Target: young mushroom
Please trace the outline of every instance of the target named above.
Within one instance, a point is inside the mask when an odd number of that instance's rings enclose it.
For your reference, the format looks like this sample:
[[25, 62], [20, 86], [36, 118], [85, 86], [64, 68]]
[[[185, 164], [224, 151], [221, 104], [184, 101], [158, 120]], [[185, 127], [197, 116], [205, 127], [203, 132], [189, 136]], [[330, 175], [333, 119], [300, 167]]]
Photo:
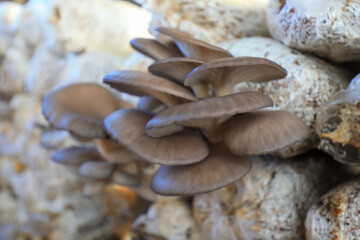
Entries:
[[[111, 183], [120, 184], [129, 187], [139, 187], [141, 180], [138, 171], [137, 164], [138, 158], [135, 159], [133, 154], [129, 153], [129, 152], [122, 157], [127, 156], [131, 158], [130, 160], [120, 159], [115, 162], [108, 162], [98, 151], [96, 147], [82, 147], [78, 146], [76, 147], [70, 147], [58, 150], [53, 154], [52, 159], [57, 163], [64, 164], [71, 167], [76, 168], [79, 176], [85, 178], [85, 182], [83, 190], [84, 196], [91, 197], [101, 193], [105, 186]], [[111, 153], [111, 147], [107, 155], [117, 155]]]
[[228, 58], [218, 59], [204, 64], [195, 69], [189, 74], [185, 80], [185, 86], [196, 86], [202, 84], [211, 85], [213, 89], [215, 96], [224, 96], [233, 93], [233, 89], [235, 85], [241, 82], [264, 82], [284, 78], [288, 72], [279, 65], [274, 62], [264, 58], [246, 57]]
[[145, 95], [141, 97], [140, 98], [136, 107], [137, 109], [150, 112], [157, 113], [165, 109], [166, 107], [163, 103], [154, 97], [150, 95]]
[[270, 98], [263, 94], [258, 92], [244, 92], [225, 96], [210, 98], [194, 102], [187, 103], [169, 108], [161, 112], [151, 119], [146, 126], [146, 132], [149, 136], [156, 137], [160, 137], [174, 133], [176, 130], [180, 131], [179, 126], [186, 127], [197, 128], [201, 129], [204, 134], [211, 143], [216, 143], [222, 141], [222, 132], [221, 125], [223, 123], [234, 115], [272, 106], [273, 102]]
[[176, 29], [172, 28], [158, 27], [157, 31], [172, 38], [180, 50], [185, 56], [189, 58], [196, 59], [206, 62], [216, 59], [221, 58], [225, 58], [232, 57], [231, 53], [221, 48], [212, 45], [200, 40], [196, 39], [189, 35]]
[[130, 107], [131, 105], [115, 96], [111, 91], [99, 85], [90, 83], [83, 84], [75, 84], [59, 88], [53, 90], [44, 97], [42, 108], [43, 114], [48, 121], [55, 129], [66, 130], [72, 134], [84, 138], [106, 138], [106, 133], [103, 128], [103, 121], [105, 117], [119, 108]]
[[90, 159], [94, 160], [97, 159], [101, 159], [101, 156], [95, 147], [86, 147], [75, 146], [71, 147], [65, 148], [55, 151], [52, 156], [52, 160], [57, 163], [67, 165], [78, 166], [87, 161]]
[[233, 155], [226, 150], [221, 144], [211, 146], [209, 155], [201, 162], [189, 165], [179, 166], [161, 166], [155, 174], [152, 180], [151, 189], [158, 194], [169, 196], [186, 196], [204, 193], [218, 189], [227, 185], [243, 177], [251, 168], [251, 161], [249, 156], [237, 156]]
[[195, 163], [201, 161], [208, 155], [209, 151], [207, 146], [201, 135], [191, 131], [184, 132], [158, 139], [150, 137], [146, 134], [145, 129], [146, 124], [152, 117], [152, 115], [136, 109], [121, 109], [109, 115], [105, 120], [104, 125], [106, 130], [112, 138], [117, 140], [122, 145], [146, 161], [166, 165], [185, 165]]
[[136, 38], [132, 40], [131, 39], [130, 44], [134, 49], [148, 57], [149, 57], [155, 60], [159, 60], [171, 58], [176, 57], [181, 57], [183, 56], [179, 50], [175, 47], [171, 47], [164, 45], [158, 41], [154, 39]]
[[271, 153], [296, 143], [304, 140], [310, 136], [310, 130], [295, 114], [285, 111], [258, 111], [256, 112], [251, 112], [238, 115], [224, 123], [223, 129], [224, 139], [224, 143], [231, 153], [238, 155], [259, 155]]
[[122, 70], [109, 73], [104, 77], [103, 82], [120, 91], [128, 93], [136, 96], [151, 95], [167, 105], [171, 106], [191, 101], [196, 101], [195, 97], [190, 91], [183, 87], [165, 79], [146, 73], [137, 71], [127, 70]]
[[137, 156], [127, 150], [121, 145], [114, 141], [110, 139], [94, 139], [95, 144], [98, 151], [105, 160], [110, 163], [117, 164], [126, 164], [138, 160]]
[[103, 179], [105, 180], [110, 177], [114, 169], [114, 164], [109, 163], [104, 161], [99, 161], [89, 160], [84, 163], [79, 167], [78, 171], [78, 175], [85, 178], [96, 179], [98, 180]]
[[[162, 77], [179, 84], [184, 86], [184, 81], [188, 74], [201, 65], [205, 63], [204, 62], [194, 59], [182, 57], [174, 58], [156, 61], [148, 67], [148, 71], [154, 75]], [[191, 86], [192, 90], [196, 96], [196, 97], [201, 99], [211, 97], [209, 86], [204, 84], [197, 85]]]

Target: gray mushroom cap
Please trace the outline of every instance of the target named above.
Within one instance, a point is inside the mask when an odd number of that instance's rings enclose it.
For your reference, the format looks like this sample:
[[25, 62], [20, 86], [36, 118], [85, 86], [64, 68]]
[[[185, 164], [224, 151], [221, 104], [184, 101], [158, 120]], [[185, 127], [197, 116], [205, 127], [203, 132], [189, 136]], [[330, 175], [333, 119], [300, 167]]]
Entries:
[[160, 101], [154, 97], [149, 95], [145, 95], [141, 97], [140, 98], [136, 108], [140, 110], [145, 111], [157, 113], [166, 108], [166, 106]]
[[114, 164], [109, 163], [104, 161], [87, 161], [82, 164], [78, 170], [78, 174], [83, 177], [87, 178], [96, 179], [104, 179], [104, 180], [111, 176], [112, 173], [114, 169]]
[[[148, 67], [149, 72], [155, 75], [162, 77], [179, 84], [184, 85], [184, 82], [188, 74], [196, 68], [204, 63], [204, 62], [194, 59], [182, 57], [174, 58], [163, 60], [157, 61], [152, 64]], [[202, 99], [207, 98], [211, 96], [210, 89], [208, 84], [200, 84], [198, 85], [191, 86], [192, 90], [198, 99]]]
[[86, 181], [86, 182], [83, 188], [83, 195], [86, 197], [93, 197], [100, 194], [104, 189], [106, 185], [106, 181], [104, 180], [98, 180], [93, 179]]
[[76, 84], [70, 85], [53, 90], [45, 96], [42, 106], [43, 114], [50, 124], [55, 128], [68, 131], [73, 135], [85, 138], [105, 138], [107, 135], [103, 128], [103, 121], [105, 117], [119, 108], [130, 107], [130, 104], [118, 98], [107, 89], [99, 85], [90, 83], [86, 83], [82, 84]]
[[139, 38], [135, 38], [130, 41], [130, 45], [136, 50], [141, 53], [155, 60], [159, 60], [182, 56], [181, 52], [176, 48], [167, 46], [154, 39]]
[[234, 57], [230, 58], [218, 59], [204, 64], [195, 69], [189, 74], [185, 80], [185, 86], [195, 86], [201, 84], [209, 84], [212, 86], [216, 96], [222, 96], [233, 93], [233, 89], [236, 84], [242, 82], [264, 82], [283, 78], [287, 75], [287, 71], [279, 65], [274, 62], [264, 58], [248, 57]]
[[141, 183], [141, 181], [140, 176], [133, 174], [128, 173], [121, 168], [122, 167], [117, 167], [113, 173], [110, 181], [117, 184], [129, 187], [139, 187]]
[[258, 111], [238, 115], [224, 123], [224, 143], [231, 153], [238, 155], [258, 155], [270, 153], [281, 149], [306, 139], [310, 136], [310, 130], [295, 114], [285, 111]]
[[111, 163], [114, 164], [125, 164], [129, 163], [138, 159], [137, 156], [130, 152], [125, 148], [121, 145], [117, 143], [117, 142], [110, 139], [95, 139], [94, 141], [96, 145], [97, 150], [106, 161]]
[[148, 67], [149, 72], [157, 76], [159, 76], [167, 79], [179, 84], [183, 85], [186, 77], [189, 73], [197, 67], [203, 64], [204, 62], [194, 59], [187, 58], [183, 57], [179, 57], [177, 58], [173, 58], [162, 60], [157, 61], [152, 64]]
[[231, 154], [220, 144], [210, 147], [210, 154], [201, 162], [189, 165], [181, 166], [161, 166], [155, 174], [151, 183], [151, 189], [155, 192], [161, 195], [172, 196], [186, 196], [210, 192], [232, 183], [247, 174], [251, 168], [251, 159], [247, 156], [236, 156]]
[[200, 60], [206, 62], [210, 61], [215, 59], [222, 58], [232, 57], [231, 53], [221, 48], [212, 45], [200, 40], [194, 38], [188, 34], [185, 33], [173, 28], [159, 27], [157, 31], [174, 39], [176, 44], [180, 50], [186, 57]]
[[146, 124], [146, 133], [153, 137], [161, 137], [167, 135], [169, 135], [181, 130], [180, 126], [187, 127], [198, 128], [202, 130], [212, 143], [220, 141], [222, 133], [220, 128], [221, 124], [236, 114], [257, 110], [266, 107], [272, 106], [273, 102], [269, 97], [259, 92], [244, 92], [220, 97], [216, 97], [188, 103], [171, 107], [159, 113]]
[[52, 160], [57, 163], [61, 164], [78, 166], [87, 161], [92, 160], [99, 160], [102, 158], [101, 156], [95, 147], [84, 147], [77, 146], [73, 147], [70, 147], [61, 149], [54, 152], [52, 156]]
[[105, 83], [116, 89], [136, 96], [151, 95], [158, 99], [164, 103], [169, 106], [175, 105], [186, 102], [192, 101], [196, 101], [195, 97], [190, 91], [183, 87], [179, 85], [167, 80], [163, 78], [158, 77], [151, 74], [138, 71], [127, 70], [118, 71], [112, 72], [106, 75], [103, 80]]
[[208, 155], [209, 151], [206, 143], [200, 134], [192, 132], [183, 132], [170, 136], [162, 138], [153, 138], [148, 136], [145, 131], [145, 127], [147, 123], [153, 116], [136, 109], [122, 109], [113, 113], [106, 118], [104, 123], [106, 130], [112, 138], [117, 140], [119, 143], [145, 160], [152, 163], [156, 163], [164, 165], [183, 165], [195, 163], [201, 161]]

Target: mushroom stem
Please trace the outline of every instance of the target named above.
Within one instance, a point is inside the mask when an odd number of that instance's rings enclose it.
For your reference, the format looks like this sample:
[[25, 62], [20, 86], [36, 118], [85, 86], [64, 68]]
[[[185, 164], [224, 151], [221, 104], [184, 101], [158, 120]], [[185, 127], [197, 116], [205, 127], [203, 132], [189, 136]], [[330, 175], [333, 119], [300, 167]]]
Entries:
[[215, 126], [204, 128], [201, 129], [202, 132], [211, 144], [215, 144], [221, 142], [223, 138], [222, 132], [220, 127], [218, 127], [214, 125]]
[[199, 85], [191, 86], [191, 88], [193, 92], [198, 99], [205, 99], [211, 97], [212, 97], [210, 91], [209, 86], [205, 84], [201, 84]]
[[216, 97], [229, 95], [233, 93], [234, 92], [233, 89], [234, 85], [232, 84], [218, 84], [220, 85], [213, 86], [214, 90], [214, 93]]

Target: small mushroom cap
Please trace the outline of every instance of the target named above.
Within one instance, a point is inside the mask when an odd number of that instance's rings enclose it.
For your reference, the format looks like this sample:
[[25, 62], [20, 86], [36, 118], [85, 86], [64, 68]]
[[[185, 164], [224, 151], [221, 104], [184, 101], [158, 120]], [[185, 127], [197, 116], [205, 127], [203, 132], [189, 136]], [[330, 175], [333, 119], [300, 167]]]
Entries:
[[140, 98], [136, 108], [140, 110], [145, 111], [157, 113], [166, 108], [166, 107], [164, 104], [154, 97], [149, 95], [145, 95], [141, 97]]
[[209, 44], [203, 41], [196, 39], [189, 35], [176, 29], [163, 27], [158, 27], [157, 31], [174, 39], [176, 44], [180, 50], [186, 57], [200, 60], [206, 62], [216, 59], [221, 58], [225, 58], [232, 57], [231, 53], [223, 49]]
[[55, 89], [46, 95], [43, 101], [42, 110], [45, 117], [53, 127], [63, 130], [67, 130], [74, 135], [85, 138], [105, 138], [106, 134], [103, 128], [103, 121], [106, 116], [118, 109], [124, 107], [128, 107], [132, 106], [128, 103], [119, 99], [106, 88], [96, 84], [85, 83], [83, 84], [75, 84]]
[[159, 60], [182, 56], [182, 55], [179, 50], [170, 48], [165, 45], [154, 39], [139, 38], [135, 38], [130, 41], [130, 44], [134, 49], [148, 57], [149, 57], [155, 60]]
[[141, 182], [140, 176], [132, 174], [130, 174], [124, 171], [122, 168], [118, 167], [113, 173], [112, 176], [111, 181], [115, 183], [123, 186], [132, 187], [136, 187], [140, 186]]
[[204, 63], [204, 62], [194, 59], [187, 58], [181, 57], [177, 57], [179, 58], [174, 58], [156, 61], [148, 67], [149, 72], [157, 76], [158, 76], [162, 77], [179, 84], [183, 85], [186, 77], [189, 73], [199, 66]]
[[106, 181], [102, 180], [88, 180], [85, 184], [83, 188], [83, 195], [86, 197], [93, 197], [100, 194], [104, 189], [106, 185]]
[[114, 164], [102, 161], [88, 161], [84, 163], [83, 163], [78, 170], [78, 174], [83, 177], [87, 178], [98, 179], [107, 179], [111, 174], [114, 169]]
[[130, 152], [125, 148], [121, 145], [114, 141], [110, 139], [98, 139], [94, 140], [97, 149], [103, 158], [107, 161], [114, 164], [126, 164], [133, 161], [138, 158], [134, 155], [134, 154]]
[[190, 91], [183, 87], [179, 85], [167, 80], [163, 78], [158, 77], [148, 73], [137, 71], [127, 70], [118, 71], [112, 72], [106, 75], [103, 80], [105, 83], [116, 89], [120, 91], [126, 92], [130, 94], [140, 96], [147, 95], [151, 95], [155, 97], [161, 101], [169, 106], [191, 101], [196, 101], [195, 97]]
[[210, 192], [232, 183], [247, 174], [251, 168], [251, 159], [247, 156], [235, 156], [230, 153], [220, 144], [211, 146], [209, 155], [202, 162], [184, 166], [161, 166], [155, 174], [151, 183], [151, 189], [155, 192], [161, 195], [174, 196], [186, 196]]
[[[185, 86], [194, 86], [207, 83], [212, 85], [217, 96], [232, 93], [233, 87], [240, 82], [264, 82], [272, 80], [284, 78], [287, 74], [287, 71], [279, 65], [274, 62], [264, 58], [248, 57], [240, 57], [234, 58], [230, 58], [218, 59], [204, 64], [195, 69], [189, 74], [185, 80]], [[222, 94], [219, 94], [221, 91], [226, 93]], [[223, 88], [223, 90], [218, 88]]]
[[101, 156], [95, 147], [84, 147], [77, 146], [73, 147], [70, 147], [61, 149], [54, 152], [52, 156], [52, 160], [57, 163], [61, 164], [78, 166], [79, 165], [87, 161], [92, 160], [100, 160]]
[[106, 130], [112, 138], [117, 140], [119, 143], [145, 160], [152, 163], [156, 163], [164, 165], [184, 165], [198, 162], [204, 159], [208, 154], [208, 147], [202, 136], [193, 132], [183, 132], [170, 136], [158, 139], [150, 137], [146, 134], [145, 129], [146, 124], [153, 116], [136, 109], [122, 109], [113, 113], [106, 118], [104, 123]]
[[259, 92], [244, 92], [220, 97], [216, 97], [188, 103], [171, 107], [161, 112], [151, 119], [146, 126], [146, 132], [149, 136], [158, 137], [165, 136], [162, 134], [173, 133], [172, 129], [175, 129], [175, 125], [189, 127], [204, 129], [214, 129], [220, 125], [232, 116], [236, 114], [257, 110], [265, 107], [269, 107], [273, 105], [273, 101], [267, 96]]
[[258, 155], [270, 153], [304, 140], [310, 136], [310, 130], [295, 114], [285, 111], [259, 111], [238, 115], [224, 123], [224, 143], [231, 153], [238, 155]]

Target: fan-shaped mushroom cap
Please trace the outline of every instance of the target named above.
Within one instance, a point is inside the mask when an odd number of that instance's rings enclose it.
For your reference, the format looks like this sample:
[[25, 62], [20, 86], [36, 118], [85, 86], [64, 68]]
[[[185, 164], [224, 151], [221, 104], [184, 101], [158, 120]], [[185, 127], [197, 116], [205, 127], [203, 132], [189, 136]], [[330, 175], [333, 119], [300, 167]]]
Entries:
[[111, 181], [117, 184], [129, 187], [136, 187], [140, 186], [141, 181], [140, 176], [139, 176], [125, 172], [122, 168], [119, 167], [113, 172], [112, 176]]
[[133, 109], [122, 109], [113, 113], [106, 118], [104, 122], [106, 130], [112, 138], [117, 140], [122, 145], [136, 154], [146, 161], [166, 165], [182, 165], [191, 164], [202, 160], [208, 155], [208, 149], [204, 140], [200, 135], [193, 132], [183, 132], [170, 136], [158, 139], [150, 137], [145, 133], [145, 126], [152, 116], [139, 110]]
[[114, 141], [109, 139], [97, 139], [95, 140], [94, 140], [97, 149], [103, 158], [107, 161], [111, 163], [120, 164], [126, 164], [139, 158], [130, 152], [121, 145]]
[[259, 111], [238, 115], [224, 123], [224, 144], [233, 154], [242, 155], [258, 155], [270, 153], [304, 140], [310, 136], [310, 130], [295, 114], [285, 111]]
[[185, 79], [187, 75], [197, 67], [203, 64], [204, 62], [194, 59], [187, 58], [183, 57], [177, 57], [179, 58], [174, 58], [156, 61], [148, 67], [149, 72], [153, 74], [167, 79], [179, 84], [183, 85]]
[[206, 62], [210, 61], [215, 59], [222, 58], [232, 57], [231, 53], [223, 49], [209, 44], [203, 41], [196, 39], [189, 35], [176, 29], [171, 28], [159, 27], [157, 31], [174, 39], [176, 44], [180, 50], [186, 57], [200, 60]]
[[224, 96], [233, 93], [233, 87], [240, 82], [264, 82], [284, 78], [288, 72], [279, 65], [274, 62], [264, 58], [248, 57], [240, 57], [234, 58], [218, 59], [204, 64], [195, 69], [189, 74], [185, 80], [185, 86], [192, 86], [202, 84], [211, 84], [216, 96]]
[[104, 190], [106, 183], [106, 181], [102, 180], [88, 180], [85, 184], [83, 188], [83, 195], [86, 197], [91, 197], [95, 196], [99, 194]]
[[157, 113], [161, 111], [167, 107], [160, 101], [154, 97], [149, 95], [145, 95], [141, 97], [140, 98], [136, 108], [140, 110], [145, 111]]
[[61, 149], [54, 152], [52, 156], [52, 160], [57, 163], [69, 165], [74, 165], [76, 166], [90, 160], [100, 160], [101, 156], [95, 147], [84, 147], [76, 146], [74, 147], [70, 147]]
[[[157, 61], [150, 65], [148, 69], [152, 74], [162, 77], [179, 84], [184, 85], [184, 82], [187, 75], [197, 67], [204, 63], [198, 60], [188, 58], [184, 58], [178, 57], [180, 58], [174, 58], [163, 60]], [[210, 90], [207, 84], [202, 84], [191, 87], [196, 97], [200, 99], [207, 98], [211, 96]]]
[[83, 177], [95, 179], [104, 179], [109, 178], [114, 168], [114, 164], [102, 161], [88, 161], [84, 163], [83, 163], [78, 170], [78, 174]]
[[146, 133], [151, 136], [156, 137], [162, 137], [168, 133], [173, 133], [177, 126], [193, 127], [202, 129], [212, 143], [221, 141], [221, 131], [218, 127], [233, 115], [256, 110], [273, 105], [273, 101], [267, 96], [259, 92], [244, 92], [220, 97], [210, 98], [194, 102], [187, 103], [169, 108], [161, 112], [151, 119], [146, 126]]
[[130, 41], [130, 45], [136, 50], [141, 53], [155, 60], [159, 60], [182, 56], [181, 52], [176, 48], [168, 48], [170, 47], [164, 45], [158, 41], [154, 39], [139, 38], [135, 38]]
[[53, 127], [63, 130], [67, 130], [74, 135], [86, 138], [105, 138], [106, 134], [103, 128], [103, 121], [106, 116], [120, 108], [132, 106], [130, 104], [118, 98], [107, 89], [97, 84], [85, 83], [83, 84], [76, 84], [70, 85], [53, 90], [45, 96], [42, 106], [42, 110], [45, 117]]
[[103, 80], [107, 84], [120, 91], [126, 92], [130, 94], [140, 96], [147, 95], [151, 95], [155, 97], [164, 103], [169, 106], [175, 105], [186, 102], [192, 101], [196, 101], [195, 96], [189, 91], [185, 88], [179, 85], [167, 80], [163, 78], [158, 77], [148, 73], [137, 71], [127, 70], [118, 71], [112, 72], [106, 75]]
[[210, 154], [202, 162], [184, 166], [161, 166], [155, 174], [152, 180], [151, 189], [158, 194], [172, 196], [194, 195], [213, 191], [229, 184], [239, 179], [248, 173], [251, 167], [251, 159], [247, 156], [236, 156], [229, 153], [221, 144], [210, 147]]

